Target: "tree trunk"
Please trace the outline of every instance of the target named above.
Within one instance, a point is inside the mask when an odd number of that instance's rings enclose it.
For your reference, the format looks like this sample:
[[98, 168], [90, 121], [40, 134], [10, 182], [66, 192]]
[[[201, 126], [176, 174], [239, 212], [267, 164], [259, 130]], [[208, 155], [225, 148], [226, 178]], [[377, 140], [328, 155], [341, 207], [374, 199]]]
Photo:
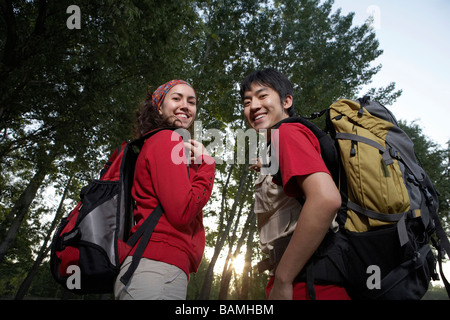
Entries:
[[[241, 248], [245, 241], [248, 232], [251, 225], [251, 221], [253, 220], [254, 214], [253, 205], [251, 210], [247, 217], [245, 224], [240, 237], [236, 246], [234, 253], [232, 255], [231, 252], [232, 246], [230, 246], [230, 250], [227, 259], [233, 261], [239, 254]], [[224, 272], [223, 270], [219, 296], [219, 300], [226, 300], [228, 297], [229, 288], [231, 280], [233, 270], [232, 264], [226, 263], [224, 267]], [[235, 222], [238, 224], [238, 221]]]
[[[201, 291], [199, 297], [200, 300], [209, 300], [211, 288], [213, 280], [213, 273], [215, 265], [225, 242], [226, 238], [229, 233], [232, 223], [228, 223], [225, 228], [223, 232], [218, 235], [218, 239], [215, 247], [213, 256], [206, 272], [205, 277]], [[243, 192], [244, 187], [247, 175], [248, 175], [248, 167], [249, 166], [245, 165], [243, 173], [241, 177], [239, 187], [237, 192], [235, 196], [234, 202], [231, 210], [229, 220], [233, 221], [239, 201], [239, 200]]]
[[33, 279], [37, 272], [39, 267], [44, 259], [47, 255], [50, 249], [50, 245], [48, 243], [54, 230], [60, 221], [64, 213], [63, 208], [64, 208], [63, 204], [66, 198], [72, 181], [72, 177], [70, 177], [67, 183], [62, 196], [53, 221], [46, 236], [36, 259], [33, 265], [27, 275], [25, 279], [20, 286], [15, 296], [15, 300], [22, 300], [28, 291]]
[[225, 263], [223, 268], [220, 286], [219, 296], [218, 299], [221, 300], [226, 300], [228, 295], [229, 283], [230, 283], [233, 269], [232, 268], [232, 262], [233, 256], [232, 252], [234, 241], [235, 243], [237, 229], [239, 224], [240, 219], [242, 210], [242, 204], [235, 222], [232, 235], [229, 239], [228, 251]]
[[17, 237], [19, 229], [27, 214], [31, 204], [35, 197], [39, 188], [44, 180], [47, 173], [47, 167], [44, 166], [40, 167], [39, 166], [37, 171], [30, 181], [28, 185], [22, 193], [12, 209], [10, 215], [14, 218], [8, 231], [4, 239], [0, 245], [0, 263], [2, 263], [10, 247], [14, 241]]
[[241, 290], [238, 299], [241, 300], [249, 300], [249, 289], [251, 284], [252, 274], [252, 269], [251, 264], [253, 252], [253, 241], [255, 229], [256, 219], [256, 215], [254, 212], [254, 208], [252, 205], [252, 218], [250, 222], [249, 233], [248, 237], [247, 242], [245, 257], [245, 263], [242, 276]]

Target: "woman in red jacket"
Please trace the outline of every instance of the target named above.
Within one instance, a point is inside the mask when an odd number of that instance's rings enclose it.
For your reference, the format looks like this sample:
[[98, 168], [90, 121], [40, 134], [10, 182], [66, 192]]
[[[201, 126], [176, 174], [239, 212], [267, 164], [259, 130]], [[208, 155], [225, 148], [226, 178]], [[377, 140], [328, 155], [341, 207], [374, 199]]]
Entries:
[[[156, 226], [137, 269], [128, 285], [124, 286], [119, 280], [131, 262], [132, 250], [122, 265], [121, 271], [116, 281], [114, 290], [116, 299], [185, 299], [188, 279], [191, 272], [196, 272], [201, 261], [205, 245], [205, 233], [203, 224], [202, 209], [209, 199], [213, 187], [215, 164], [202, 144], [194, 140], [184, 141], [175, 130], [161, 130], [146, 141], [137, 160], [132, 194], [136, 204], [134, 211], [136, 224], [132, 231], [133, 233], [160, 203], [164, 212]], [[182, 80], [171, 80], [158, 88], [153, 94], [148, 96], [138, 114], [136, 130], [138, 135], [142, 136], [149, 131], [164, 127], [189, 128], [193, 123], [196, 113], [196, 94], [191, 85]], [[186, 157], [186, 153], [190, 161], [179, 161], [180, 157]]]

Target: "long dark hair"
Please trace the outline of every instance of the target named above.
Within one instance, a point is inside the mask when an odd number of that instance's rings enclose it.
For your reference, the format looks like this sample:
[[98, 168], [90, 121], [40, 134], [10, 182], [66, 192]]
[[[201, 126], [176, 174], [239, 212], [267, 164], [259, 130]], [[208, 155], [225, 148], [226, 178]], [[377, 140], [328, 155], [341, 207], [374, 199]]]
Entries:
[[136, 111], [136, 115], [135, 122], [133, 128], [135, 138], [139, 138], [149, 131], [159, 128], [164, 127], [166, 124], [165, 120], [162, 115], [158, 112], [156, 108], [152, 106], [152, 95], [147, 92], [146, 98], [139, 106]]

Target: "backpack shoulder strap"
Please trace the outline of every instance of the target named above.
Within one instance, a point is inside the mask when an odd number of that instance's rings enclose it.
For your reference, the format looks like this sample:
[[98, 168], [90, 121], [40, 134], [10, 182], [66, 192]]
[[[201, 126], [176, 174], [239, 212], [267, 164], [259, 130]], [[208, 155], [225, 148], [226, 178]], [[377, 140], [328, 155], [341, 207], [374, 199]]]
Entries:
[[[339, 162], [338, 153], [335, 144], [334, 140], [327, 134], [327, 132], [319, 128], [319, 127], [309, 120], [310, 119], [316, 118], [324, 114], [328, 109], [319, 112], [314, 114], [307, 118], [302, 116], [296, 117], [290, 117], [283, 120], [276, 124], [272, 129], [277, 129], [284, 123], [299, 123], [303, 125], [311, 131], [315, 135], [318, 140], [321, 150], [321, 155], [337, 186], [339, 182]], [[281, 175], [280, 168], [275, 176], [276, 181], [281, 181]]]
[[120, 281], [126, 286], [130, 280], [133, 274], [137, 268], [147, 245], [150, 240], [152, 234], [161, 216], [162, 216], [163, 210], [160, 204], [152, 211], [152, 213], [144, 221], [135, 233], [131, 236], [127, 242], [130, 247], [134, 247], [135, 244], [139, 241], [136, 249], [132, 257], [132, 261], [125, 274], [121, 277]]
[[[138, 266], [146, 247], [159, 220], [163, 213], [163, 209], [160, 203], [152, 212], [143, 222], [141, 226], [134, 232], [132, 236], [127, 239], [127, 244], [132, 248], [138, 243], [135, 251], [132, 257], [132, 262], [125, 273], [120, 280], [124, 285], [127, 285]], [[160, 128], [149, 132], [139, 138], [132, 141], [127, 144], [127, 149], [124, 155], [125, 160], [122, 165], [123, 175], [122, 180], [126, 191], [124, 196], [126, 212], [125, 217], [131, 217], [132, 211], [131, 187], [133, 183], [134, 171], [134, 165], [145, 141], [150, 138], [155, 134], [163, 130], [174, 130], [177, 128]], [[125, 223], [127, 224], [127, 228], [130, 228], [130, 218]]]

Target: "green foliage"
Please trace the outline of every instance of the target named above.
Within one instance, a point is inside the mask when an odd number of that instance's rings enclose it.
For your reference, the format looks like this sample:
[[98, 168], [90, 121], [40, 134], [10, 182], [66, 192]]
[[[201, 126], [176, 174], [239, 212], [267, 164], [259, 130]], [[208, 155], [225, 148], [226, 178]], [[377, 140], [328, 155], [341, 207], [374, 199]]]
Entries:
[[429, 285], [431, 286], [422, 299], [423, 300], [449, 300], [445, 287], [439, 286], [433, 286]]
[[[47, 200], [58, 200], [70, 178], [69, 200], [65, 202], [66, 213], [78, 198], [80, 188], [97, 175], [108, 155], [124, 138], [130, 138], [135, 109], [148, 91], [152, 92], [160, 84], [174, 78], [181, 78], [192, 82], [198, 95], [199, 117], [205, 129], [215, 128], [221, 131], [246, 127], [242, 114], [242, 105], [238, 93], [239, 82], [254, 69], [273, 67], [287, 74], [295, 86], [295, 106], [298, 113], [305, 115], [325, 108], [339, 97], [353, 98], [381, 67], [370, 65], [382, 53], [374, 32], [368, 25], [357, 26], [353, 25], [353, 14], [342, 15], [340, 11], [332, 12], [332, 1], [306, 0], [190, 0], [172, 1], [138, 0], [81, 0], [76, 3], [81, 9], [81, 30], [66, 28], [68, 1], [2, 1], [0, 5], [0, 194], [0, 245], [5, 238], [13, 222], [20, 220], [17, 208], [24, 207], [25, 216], [4, 260], [0, 262], [0, 296], [13, 296], [32, 264], [56, 209]], [[244, 165], [217, 164], [217, 177], [213, 195], [204, 215], [218, 225], [208, 226], [207, 245], [213, 247], [226, 229], [227, 223], [234, 224], [236, 232], [244, 232], [243, 219], [251, 210], [252, 197], [251, 176], [237, 207], [241, 211], [228, 221]], [[411, 128], [420, 158], [441, 193], [441, 213], [445, 219], [449, 212], [449, 150], [441, 150], [421, 134], [420, 127], [404, 125]], [[45, 260], [29, 291], [30, 295], [60, 298], [64, 295], [51, 280]], [[369, 93], [390, 105], [401, 93], [392, 82], [384, 88], [371, 89]], [[189, 299], [198, 298], [209, 261], [204, 260], [198, 274], [192, 276], [188, 294]], [[250, 299], [264, 298], [263, 286], [267, 276], [250, 272]], [[260, 259], [257, 235], [246, 242], [253, 261]], [[245, 278], [235, 274], [229, 297], [238, 297]], [[218, 297], [221, 281], [216, 277], [212, 284], [211, 297]], [[239, 234], [232, 235], [230, 230], [225, 247], [234, 246]], [[37, 191], [26, 193], [33, 181]], [[252, 224], [245, 232], [256, 232], [256, 225]], [[27, 206], [23, 200], [25, 193], [30, 200]]]
[[[187, 300], [196, 300], [200, 293], [203, 283], [207, 268], [210, 262], [206, 257], [203, 257], [202, 261], [197, 272], [198, 273], [191, 274], [188, 285], [187, 294]], [[217, 296], [219, 289], [220, 283], [219, 279], [216, 278], [213, 282], [211, 291], [213, 295]]]

